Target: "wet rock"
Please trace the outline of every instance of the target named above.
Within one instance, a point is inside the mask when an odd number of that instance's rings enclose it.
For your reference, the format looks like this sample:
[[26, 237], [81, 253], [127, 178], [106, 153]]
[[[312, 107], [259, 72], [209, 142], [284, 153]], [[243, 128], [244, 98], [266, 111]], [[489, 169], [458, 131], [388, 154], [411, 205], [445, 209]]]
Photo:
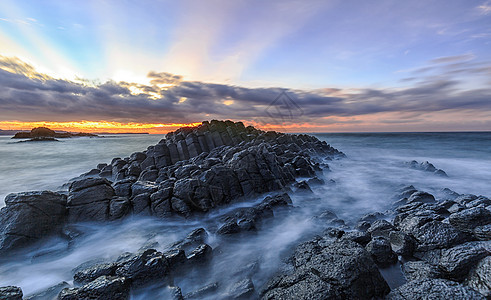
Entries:
[[447, 278], [459, 281], [463, 280], [469, 272], [481, 259], [491, 254], [482, 242], [468, 242], [451, 248], [442, 250], [438, 265], [446, 274]]
[[151, 213], [151, 203], [150, 198], [151, 194], [149, 193], [144, 193], [134, 196], [131, 200], [131, 205], [133, 209], [133, 213], [136, 215], [150, 215]]
[[74, 300], [105, 299], [124, 300], [129, 299], [129, 295], [130, 285], [128, 280], [124, 277], [106, 276], [101, 276], [95, 280], [79, 288], [66, 288], [62, 290], [58, 296], [58, 300]]
[[133, 184], [131, 188], [132, 190], [132, 195], [133, 197], [141, 194], [151, 194], [157, 191], [159, 186], [151, 182], [143, 181], [138, 181]]
[[192, 265], [205, 263], [209, 261], [211, 259], [212, 255], [212, 249], [209, 245], [205, 244], [201, 244], [190, 253], [187, 258], [188, 262]]
[[104, 178], [88, 178], [72, 182], [70, 187], [67, 201], [68, 213], [68, 222], [93, 221], [103, 221], [108, 219], [109, 211], [109, 204], [112, 198], [115, 194], [110, 182]]
[[354, 299], [365, 299], [375, 297], [382, 297], [389, 292], [389, 287], [379, 272], [369, 253], [362, 246], [350, 241], [340, 240], [325, 244], [320, 244], [318, 240], [313, 240], [298, 246], [292, 258], [293, 270], [273, 277], [260, 292], [262, 299], [289, 299], [293, 295], [299, 299], [337, 299], [341, 298]]
[[[53, 299], [57, 299], [58, 294], [65, 288], [68, 288], [70, 285], [66, 282], [61, 282], [61, 283], [46, 289], [40, 292], [35, 293], [28, 296], [23, 299], [26, 300], [40, 300]], [[1, 297], [0, 295], [0, 299], [2, 299]]]
[[304, 181], [296, 182], [293, 185], [296, 189], [297, 192], [308, 192], [312, 193], [312, 191], [307, 181], [303, 180]]
[[389, 235], [389, 239], [390, 241], [391, 247], [395, 253], [404, 257], [408, 257], [412, 255], [416, 248], [416, 241], [412, 236], [400, 231], [391, 231]]
[[411, 194], [407, 201], [409, 203], [417, 202], [426, 203], [434, 203], [436, 202], [434, 196], [426, 192], [420, 191]]
[[491, 224], [486, 224], [488, 225], [479, 226], [475, 227], [473, 231], [473, 236], [477, 238], [479, 240], [491, 240]]
[[33, 243], [43, 238], [57, 233], [61, 233], [61, 228], [65, 222], [66, 206], [66, 196], [61, 194], [47, 191], [40, 191], [38, 192], [26, 192], [14, 194], [9, 194], [5, 199], [5, 207], [0, 209], [0, 253], [5, 253]]
[[396, 263], [398, 259], [394, 251], [392, 251], [390, 242], [385, 238], [379, 236], [373, 238], [365, 247], [368, 252], [372, 257], [377, 265], [381, 267], [387, 267], [391, 265]]
[[359, 244], [364, 247], [371, 241], [371, 235], [365, 232], [357, 231], [351, 231], [353, 232], [348, 232], [343, 235], [341, 239], [345, 239], [350, 240]]
[[368, 227], [367, 232], [373, 237], [378, 237], [380, 236], [385, 238], [389, 238], [389, 236], [390, 232], [395, 230], [395, 228], [392, 224], [385, 220], [378, 220], [374, 222], [373, 222], [369, 228]]
[[469, 240], [469, 236], [459, 231], [452, 226], [448, 224], [437, 221], [432, 221], [427, 223], [420, 227], [416, 228], [412, 231], [412, 235], [415, 237], [418, 242], [417, 251], [424, 251], [428, 250], [435, 249], [447, 248], [457, 244], [465, 242]]
[[8, 286], [4, 287], [0, 287], [0, 299], [5, 300], [22, 300], [23, 294], [21, 288], [14, 286]]
[[209, 296], [215, 294], [218, 289], [219, 285], [216, 281], [213, 283], [209, 284], [198, 289], [192, 292], [188, 293], [184, 296], [184, 299], [201, 299], [204, 297]]
[[241, 227], [237, 224], [235, 220], [231, 220], [223, 225], [217, 230], [217, 234], [222, 235], [234, 234], [239, 232], [241, 231]]
[[227, 298], [234, 299], [249, 299], [253, 296], [255, 291], [253, 283], [251, 279], [250, 278], [246, 278], [232, 284], [229, 289], [228, 293]]
[[122, 263], [116, 270], [115, 274], [120, 277], [124, 277], [129, 279], [132, 286], [137, 287], [148, 285], [158, 280], [163, 281], [168, 273], [169, 271], [169, 267], [168, 262], [164, 255], [154, 249], [148, 249], [131, 257]]
[[391, 291], [385, 299], [393, 300], [421, 299], [423, 294], [426, 299], [457, 300], [465, 299], [474, 300], [484, 300], [485, 298], [477, 292], [472, 289], [453, 281], [442, 279], [431, 279], [427, 280], [417, 280], [411, 281]]
[[420, 280], [434, 279], [443, 277], [441, 270], [436, 266], [435, 266], [423, 261], [407, 261], [402, 264], [402, 269], [407, 281]]
[[172, 249], [163, 253], [163, 254], [166, 258], [169, 264], [169, 269], [174, 270], [185, 264], [187, 260], [187, 258], [183, 249]]
[[119, 265], [115, 263], [104, 263], [102, 264], [97, 264], [89, 267], [78, 271], [74, 275], [74, 282], [78, 284], [85, 284], [90, 282], [96, 279], [101, 276], [106, 275], [115, 275], [115, 272]]
[[113, 197], [110, 202], [109, 213], [109, 218], [110, 220], [114, 220], [122, 218], [130, 213], [131, 209], [131, 204], [127, 197]]
[[470, 272], [464, 283], [466, 285], [481, 293], [481, 294], [489, 299], [491, 298], [491, 256], [487, 256], [487, 257], [481, 260]]
[[484, 208], [478, 207], [466, 209], [456, 213], [451, 214], [449, 217], [449, 223], [453, 226], [462, 231], [467, 232], [472, 232], [475, 227], [484, 225], [491, 224], [491, 211]]
[[176, 286], [169, 286], [167, 289], [169, 293], [170, 299], [173, 300], [184, 300], [184, 298], [181, 291], [180, 287]]

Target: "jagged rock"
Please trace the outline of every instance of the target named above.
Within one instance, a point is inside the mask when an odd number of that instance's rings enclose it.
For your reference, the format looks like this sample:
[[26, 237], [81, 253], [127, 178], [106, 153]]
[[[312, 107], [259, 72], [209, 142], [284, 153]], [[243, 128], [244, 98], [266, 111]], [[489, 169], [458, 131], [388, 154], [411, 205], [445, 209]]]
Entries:
[[216, 282], [209, 284], [198, 289], [192, 292], [188, 293], [184, 296], [184, 299], [201, 299], [204, 297], [209, 296], [216, 293], [215, 292], [218, 290], [219, 284]]
[[487, 257], [481, 260], [470, 272], [468, 276], [465, 281], [465, 285], [470, 287], [479, 292], [488, 299], [491, 298], [491, 256], [487, 256]]
[[484, 208], [479, 207], [475, 207], [459, 211], [461, 212], [454, 213], [449, 216], [449, 223], [460, 230], [466, 232], [472, 232], [475, 227], [484, 225], [491, 224], [491, 211]]
[[112, 198], [115, 194], [110, 182], [104, 178], [87, 178], [72, 182], [69, 190], [67, 203], [68, 211], [68, 222], [93, 221], [103, 221], [108, 219], [109, 213], [109, 205]]
[[228, 292], [227, 298], [234, 299], [249, 299], [253, 296], [255, 291], [253, 283], [251, 279], [250, 278], [246, 278], [232, 284], [229, 289]]
[[131, 204], [127, 197], [113, 197], [110, 202], [109, 213], [109, 218], [110, 220], [114, 220], [119, 219], [129, 214], [131, 210]]
[[129, 289], [130, 285], [128, 280], [124, 277], [106, 276], [101, 276], [95, 280], [86, 284], [78, 288], [66, 288], [62, 290], [58, 296], [58, 300], [78, 300], [101, 299], [105, 299], [124, 300], [129, 299]]
[[417, 251], [424, 251], [434, 249], [438, 249], [450, 247], [457, 244], [462, 243], [469, 240], [469, 236], [459, 231], [450, 225], [439, 221], [431, 221], [418, 228], [416, 228], [412, 231], [412, 235], [415, 237], [418, 242]]
[[0, 299], [5, 300], [22, 300], [23, 294], [21, 288], [14, 286], [8, 286], [4, 287], [0, 287]]
[[481, 242], [468, 242], [451, 248], [442, 250], [440, 258], [438, 262], [439, 267], [445, 272], [447, 278], [459, 281], [463, 280], [468, 274], [470, 269], [474, 267], [481, 259], [491, 254]]
[[0, 253], [5, 253], [33, 243], [43, 238], [60, 232], [65, 221], [66, 207], [66, 196], [61, 194], [48, 191], [39, 191], [37, 192], [26, 192], [14, 194], [9, 194], [5, 199], [5, 206], [0, 211]]
[[212, 253], [212, 249], [209, 245], [205, 244], [201, 244], [190, 253], [187, 258], [188, 262], [192, 265], [205, 263], [209, 261], [211, 259]]
[[389, 292], [389, 287], [379, 272], [369, 253], [361, 246], [351, 241], [341, 240], [326, 244], [322, 244], [317, 240], [313, 240], [298, 246], [292, 258], [293, 268], [292, 272], [278, 275], [271, 279], [260, 293], [262, 299], [290, 299], [294, 294], [297, 299], [333, 299], [337, 298], [362, 299], [377, 297], [382, 297]]
[[367, 232], [373, 237], [377, 237], [381, 236], [389, 239], [389, 235], [393, 230], [394, 232], [395, 228], [392, 224], [385, 220], [378, 220], [374, 222], [373, 222], [369, 228], [368, 227]]
[[390, 242], [386, 238], [379, 236], [373, 238], [366, 246], [366, 250], [370, 253], [376, 264], [381, 267], [387, 267], [391, 265], [396, 263], [398, 259], [396, 254], [392, 251]]
[[426, 203], [434, 203], [436, 202], [434, 196], [426, 192], [420, 191], [414, 193], [408, 198], [407, 203], [417, 202]]
[[391, 300], [421, 299], [423, 295], [424, 299], [446, 300], [459, 300], [463, 299], [474, 300], [484, 300], [485, 298], [477, 292], [472, 289], [453, 281], [442, 279], [430, 279], [426, 280], [414, 280], [392, 290], [386, 299]]
[[491, 240], [491, 224], [486, 224], [488, 225], [479, 226], [475, 227], [473, 231], [473, 236], [480, 240]]
[[342, 236], [342, 239], [345, 239], [350, 240], [359, 244], [364, 247], [371, 241], [371, 235], [365, 232], [359, 231], [354, 231], [346, 233]]
[[402, 264], [402, 269], [407, 281], [422, 280], [441, 278], [444, 276], [441, 271], [438, 267], [423, 261], [407, 261]]
[[157, 280], [163, 280], [169, 271], [169, 265], [167, 259], [162, 253], [157, 251], [154, 249], [148, 249], [144, 251], [134, 255], [122, 262], [115, 272], [116, 275], [120, 277], [124, 277], [129, 279], [133, 287], [138, 287], [147, 285]]
[[[60, 283], [44, 290], [30, 295], [26, 297], [24, 297], [24, 300], [40, 300], [53, 299], [57, 299], [58, 294], [65, 288], [68, 288], [70, 285], [66, 282], [62, 282]], [[2, 298], [0, 297], [0, 299], [4, 299]]]
[[389, 235], [389, 239], [390, 241], [391, 247], [395, 253], [404, 257], [406, 257], [411, 256], [416, 248], [416, 241], [412, 236], [400, 231], [391, 231]]
[[170, 269], [173, 270], [185, 264], [187, 260], [187, 258], [183, 249], [177, 249], [179, 248], [175, 249], [172, 249], [167, 251], [163, 253], [167, 260], [169, 264]]
[[74, 282], [78, 284], [85, 284], [90, 282], [96, 279], [101, 276], [106, 275], [115, 275], [115, 272], [119, 265], [115, 263], [104, 263], [102, 264], [96, 264], [78, 271], [74, 275]]

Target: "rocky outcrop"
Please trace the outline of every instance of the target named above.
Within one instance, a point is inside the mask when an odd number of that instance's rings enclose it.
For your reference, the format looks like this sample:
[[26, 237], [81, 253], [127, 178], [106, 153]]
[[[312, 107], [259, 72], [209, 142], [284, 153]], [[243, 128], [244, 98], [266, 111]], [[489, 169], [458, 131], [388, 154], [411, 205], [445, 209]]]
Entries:
[[456, 300], [466, 299], [473, 300], [482, 300], [486, 299], [482, 295], [470, 288], [463, 286], [463, 285], [453, 281], [442, 279], [430, 279], [426, 280], [419, 280], [411, 281], [395, 289], [388, 295], [386, 299], [391, 300], [422, 299], [420, 298], [429, 299], [438, 299], [445, 300], [443, 299]]
[[321, 237], [300, 245], [296, 250], [291, 259], [293, 267], [292, 272], [278, 275], [272, 278], [261, 292], [261, 299], [289, 299], [293, 297], [300, 299], [367, 299], [381, 297], [389, 293], [389, 287], [382, 277], [370, 255], [362, 246], [347, 240], [338, 240], [330, 242]]
[[0, 287], [0, 299], [5, 300], [22, 300], [23, 294], [22, 290], [18, 287], [14, 286], [7, 286], [5, 287]]
[[412, 161], [404, 163], [410, 168], [423, 171], [432, 173], [436, 175], [444, 177], [448, 177], [448, 175], [443, 170], [439, 169], [438, 169], [432, 164], [427, 161], [419, 163], [414, 160]]
[[17, 132], [11, 139], [21, 139], [44, 140], [55, 140], [55, 138], [61, 138], [80, 137], [84, 136], [93, 137], [97, 136], [96, 134], [86, 133], [82, 133], [60, 132], [56, 132], [48, 128], [44, 127], [37, 127], [28, 132]]
[[65, 223], [66, 215], [66, 196], [61, 194], [48, 191], [40, 192], [27, 192], [15, 194], [9, 194], [5, 199], [6, 206], [0, 210], [0, 253], [6, 253], [26, 245], [31, 244], [44, 237], [60, 232]]

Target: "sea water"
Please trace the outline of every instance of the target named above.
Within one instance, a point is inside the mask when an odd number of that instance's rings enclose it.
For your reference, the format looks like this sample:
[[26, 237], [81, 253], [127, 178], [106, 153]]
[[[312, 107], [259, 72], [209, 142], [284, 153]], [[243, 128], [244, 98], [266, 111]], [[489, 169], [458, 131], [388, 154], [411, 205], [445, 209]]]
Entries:
[[[251, 278], [257, 290], [266, 283], [267, 279], [285, 265], [285, 260], [297, 244], [310, 238], [324, 229], [312, 218], [325, 210], [331, 210], [352, 226], [362, 214], [390, 209], [392, 196], [400, 186], [412, 184], [417, 188], [438, 195], [442, 188], [449, 188], [457, 192], [491, 196], [491, 132], [477, 133], [385, 133], [315, 134], [319, 139], [324, 140], [347, 155], [344, 159], [327, 161], [330, 170], [320, 174], [327, 184], [312, 187], [314, 194], [291, 194], [295, 208], [287, 212], [278, 211], [273, 221], [269, 222], [257, 233], [246, 236], [223, 238], [212, 234], [217, 218], [237, 206], [250, 206], [262, 200], [263, 196], [216, 210], [206, 216], [187, 220], [176, 218], [162, 220], [149, 217], [133, 217], [116, 224], [83, 224], [78, 228], [85, 233], [72, 247], [67, 248], [65, 241], [53, 240], [21, 257], [9, 260], [0, 265], [0, 286], [11, 285], [21, 286], [26, 296], [64, 281], [71, 283], [73, 276], [72, 269], [82, 263], [91, 260], [114, 260], [124, 251], [135, 252], [144, 245], [153, 244], [159, 250], [182, 238], [193, 229], [203, 226], [210, 234], [208, 243], [214, 248], [220, 246], [210, 265], [185, 276], [175, 278], [174, 284], [180, 286], [184, 294], [210, 283], [218, 282], [222, 284], [220, 291], [227, 290], [227, 285], [241, 279], [236, 270], [255, 262], [258, 266]], [[31, 143], [16, 143], [5, 137], [0, 137], [0, 193], [2, 197], [11, 192], [45, 189], [56, 190], [69, 179], [93, 168], [99, 163], [109, 163], [113, 157], [125, 157], [136, 151], [143, 151], [150, 145], [157, 143], [164, 136], [154, 135], [116, 135], [102, 138], [90, 138], [68, 139], [61, 142]], [[448, 177], [438, 176], [432, 173], [408, 168], [405, 163], [412, 160], [428, 161], [447, 173]], [[132, 299], [166, 298], [162, 287], [149, 287], [132, 293]], [[382, 272], [392, 287], [403, 283], [397, 277], [397, 272]]]

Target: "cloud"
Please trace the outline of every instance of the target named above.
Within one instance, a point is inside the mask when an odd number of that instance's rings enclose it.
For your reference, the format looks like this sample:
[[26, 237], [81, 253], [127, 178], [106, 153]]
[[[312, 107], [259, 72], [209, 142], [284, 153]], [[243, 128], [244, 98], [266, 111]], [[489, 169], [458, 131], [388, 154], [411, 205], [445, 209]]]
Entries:
[[[239, 86], [192, 81], [183, 81], [181, 76], [165, 73], [150, 72], [149, 77], [156, 81], [153, 86], [122, 82], [110, 81], [95, 85], [41, 76], [28, 76], [37, 72], [30, 66], [17, 59], [0, 57], [0, 120], [38, 121], [45, 120], [56, 121], [101, 120], [121, 122], [160, 123], [190, 123], [213, 118], [243, 120], [259, 123], [286, 123], [329, 124], [333, 122], [331, 118], [344, 118], [344, 122], [355, 124], [361, 122], [355, 118], [381, 114], [393, 114], [378, 121], [381, 123], [413, 123], [420, 119], [420, 115], [430, 113], [445, 113], [449, 111], [491, 111], [491, 88], [485, 86], [480, 88], [466, 89], [459, 87], [464, 83], [455, 77], [455, 71], [490, 75], [491, 64], [480, 64], [454, 59], [460, 62], [442, 68], [439, 76], [417, 77], [421, 80], [406, 88], [350, 89], [328, 88], [310, 91], [281, 88], [250, 88]], [[302, 114], [291, 118], [283, 118], [271, 119], [267, 112], [268, 108], [281, 92], [286, 92], [302, 110]], [[173, 84], [164, 88], [157, 87], [159, 83]], [[283, 110], [289, 108], [282, 105]], [[407, 117], [401, 118], [401, 114]]]
[[486, 1], [486, 2], [477, 7], [477, 8], [481, 13], [482, 14], [487, 15], [491, 13], [491, 1]]
[[458, 62], [467, 61], [473, 60], [475, 57], [472, 53], [470, 53], [466, 54], [453, 56], [449, 56], [436, 58], [430, 61], [430, 63], [437, 64], [442, 64]]

